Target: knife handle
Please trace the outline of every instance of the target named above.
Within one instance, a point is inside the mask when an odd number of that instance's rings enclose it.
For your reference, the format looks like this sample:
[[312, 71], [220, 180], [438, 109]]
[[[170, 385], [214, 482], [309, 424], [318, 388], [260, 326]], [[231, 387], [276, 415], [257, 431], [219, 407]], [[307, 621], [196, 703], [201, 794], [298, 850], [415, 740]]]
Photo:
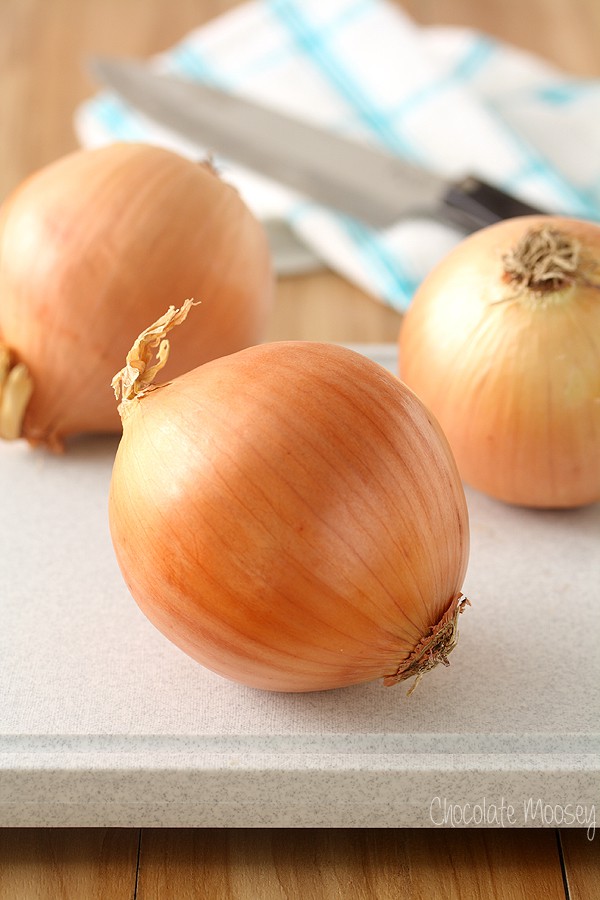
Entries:
[[444, 211], [453, 224], [458, 225], [469, 233], [504, 219], [520, 216], [546, 214], [543, 210], [536, 208], [489, 184], [472, 176], [468, 177], [451, 185], [443, 200]]

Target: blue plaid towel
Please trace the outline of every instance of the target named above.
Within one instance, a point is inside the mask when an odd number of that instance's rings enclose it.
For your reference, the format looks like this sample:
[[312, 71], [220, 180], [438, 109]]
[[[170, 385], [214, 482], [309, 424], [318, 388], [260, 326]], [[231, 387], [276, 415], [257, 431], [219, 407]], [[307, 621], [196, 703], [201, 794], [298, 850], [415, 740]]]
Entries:
[[[384, 0], [252, 0], [186, 36], [178, 45], [148, 62], [157, 69], [214, 84], [367, 143], [381, 146], [444, 176], [477, 175], [544, 209], [583, 218], [600, 219], [600, 83], [570, 77], [539, 59], [470, 29], [417, 26], [399, 7]], [[235, 184], [256, 214], [265, 221], [283, 220], [319, 259], [370, 294], [403, 311], [423, 276], [462, 236], [450, 227], [428, 220], [407, 219], [380, 233], [216, 156], [224, 178]], [[75, 128], [83, 146], [96, 146], [115, 140], [139, 140], [164, 145], [195, 158], [212, 148], [192, 146], [134, 111], [105, 91], [76, 109]]]

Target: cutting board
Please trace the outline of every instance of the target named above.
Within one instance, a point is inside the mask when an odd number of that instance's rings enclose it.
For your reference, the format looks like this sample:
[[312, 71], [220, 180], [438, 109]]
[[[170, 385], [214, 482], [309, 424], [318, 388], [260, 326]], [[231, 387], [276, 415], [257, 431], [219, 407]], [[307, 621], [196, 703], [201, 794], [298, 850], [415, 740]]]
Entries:
[[[409, 698], [406, 683], [388, 689], [379, 682], [329, 692], [302, 694], [265, 693], [232, 683], [200, 667], [171, 644], [144, 618], [127, 591], [114, 558], [107, 524], [107, 494], [118, 437], [75, 439], [62, 457], [31, 449], [22, 442], [0, 445], [0, 826], [258, 826], [413, 827], [589, 825], [600, 803], [600, 505], [570, 511], [536, 511], [511, 507], [467, 488], [473, 545], [464, 591], [472, 603], [460, 620], [460, 640], [448, 668], [438, 666]], [[390, 345], [362, 345], [355, 348], [394, 370], [396, 349]]]

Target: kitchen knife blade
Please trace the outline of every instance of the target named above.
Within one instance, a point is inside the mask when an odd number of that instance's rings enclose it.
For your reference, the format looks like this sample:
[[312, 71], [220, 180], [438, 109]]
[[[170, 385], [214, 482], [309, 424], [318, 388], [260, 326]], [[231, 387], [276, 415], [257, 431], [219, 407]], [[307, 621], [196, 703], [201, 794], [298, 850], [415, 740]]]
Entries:
[[155, 72], [142, 63], [128, 59], [96, 58], [89, 63], [92, 74], [127, 103], [153, 120], [206, 149], [288, 186], [326, 206], [353, 217], [375, 228], [387, 228], [409, 215], [434, 217], [449, 221], [468, 232], [508, 217], [539, 213], [538, 209], [473, 176], [453, 182], [411, 164], [391, 153], [359, 143], [209, 85]]

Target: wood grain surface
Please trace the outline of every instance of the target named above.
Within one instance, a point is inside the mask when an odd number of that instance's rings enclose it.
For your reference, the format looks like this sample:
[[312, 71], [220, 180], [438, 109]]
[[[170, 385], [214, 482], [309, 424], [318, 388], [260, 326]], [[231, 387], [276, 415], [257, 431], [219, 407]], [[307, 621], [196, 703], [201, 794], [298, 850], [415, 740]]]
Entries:
[[440, 897], [497, 900], [529, 900], [539, 894], [549, 900], [563, 900], [564, 896], [555, 837], [551, 831], [532, 833], [527, 843], [515, 832], [387, 830], [260, 830], [248, 831], [145, 831], [141, 842], [138, 900], [193, 900], [202, 886], [207, 897], [256, 898], [271, 900], [334, 898], [364, 900], [429, 900]]
[[[600, 841], [579, 830], [410, 830], [118, 829], [0, 829], [0, 900], [187, 900], [193, 898], [240, 900], [359, 898], [430, 900], [598, 900], [600, 896]], [[30, 172], [78, 146], [71, 123], [75, 106], [95, 90], [83, 67], [88, 55], [105, 53], [143, 56], [167, 48], [190, 30], [238, 3], [229, 0], [0, 0], [0, 200]], [[567, 71], [587, 77], [600, 77], [600, 2], [590, 0], [405, 0], [403, 7], [421, 23], [470, 25], [546, 57]], [[395, 340], [401, 322], [398, 315], [329, 272], [282, 280], [268, 337], [377, 342]]]

